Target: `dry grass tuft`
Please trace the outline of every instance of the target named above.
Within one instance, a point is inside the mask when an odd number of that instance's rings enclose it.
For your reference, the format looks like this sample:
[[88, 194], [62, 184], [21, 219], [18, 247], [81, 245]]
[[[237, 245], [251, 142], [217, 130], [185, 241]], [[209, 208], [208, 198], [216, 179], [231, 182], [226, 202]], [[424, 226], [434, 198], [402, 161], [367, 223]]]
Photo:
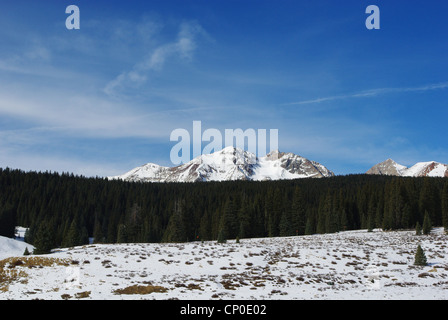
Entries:
[[91, 291], [86, 291], [78, 293], [75, 294], [75, 298], [79, 299], [86, 298], [90, 297]]
[[168, 289], [164, 287], [158, 286], [149, 285], [145, 286], [137, 285], [132, 285], [134, 286], [130, 286], [123, 289], [120, 289], [114, 290], [115, 295], [116, 294], [123, 294], [127, 295], [134, 294], [139, 294], [141, 295], [154, 293], [164, 293], [168, 291]]

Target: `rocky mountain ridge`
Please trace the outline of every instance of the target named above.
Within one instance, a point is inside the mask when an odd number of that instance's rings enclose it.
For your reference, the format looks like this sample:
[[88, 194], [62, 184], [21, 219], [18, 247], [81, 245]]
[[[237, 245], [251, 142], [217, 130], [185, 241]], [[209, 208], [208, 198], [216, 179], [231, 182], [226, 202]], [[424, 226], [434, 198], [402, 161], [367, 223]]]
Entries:
[[209, 154], [202, 155], [194, 159], [187, 163], [174, 167], [166, 167], [151, 163], [138, 167], [122, 175], [108, 178], [136, 182], [193, 182], [245, 180], [261, 181], [268, 180], [288, 180], [304, 178], [317, 178], [334, 176], [334, 173], [321, 164], [291, 153], [285, 153], [277, 151], [273, 151], [263, 157], [258, 157], [254, 154], [234, 147], [227, 147], [220, 151]]
[[366, 172], [366, 174], [399, 176], [408, 177], [448, 177], [448, 165], [444, 164], [434, 161], [424, 162], [420, 162], [410, 167], [403, 166], [397, 163], [393, 159], [389, 159], [374, 166]]

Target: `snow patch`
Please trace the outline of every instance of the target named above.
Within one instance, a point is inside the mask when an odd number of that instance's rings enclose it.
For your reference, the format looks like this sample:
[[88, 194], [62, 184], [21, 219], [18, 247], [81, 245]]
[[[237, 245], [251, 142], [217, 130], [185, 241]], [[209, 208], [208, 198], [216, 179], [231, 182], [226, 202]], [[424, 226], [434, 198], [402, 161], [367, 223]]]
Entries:
[[27, 247], [30, 253], [31, 252], [35, 249], [34, 248], [33, 246], [22, 241], [17, 240], [0, 236], [0, 260], [2, 260], [11, 257], [22, 256], [25, 251]]

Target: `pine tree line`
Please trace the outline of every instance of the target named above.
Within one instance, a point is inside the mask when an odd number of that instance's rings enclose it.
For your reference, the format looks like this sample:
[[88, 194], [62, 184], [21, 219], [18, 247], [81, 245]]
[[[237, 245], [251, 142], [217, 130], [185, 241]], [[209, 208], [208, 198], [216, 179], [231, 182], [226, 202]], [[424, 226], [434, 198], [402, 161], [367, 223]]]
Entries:
[[16, 225], [30, 228], [25, 241], [43, 248], [67, 247], [85, 244], [92, 238], [98, 243], [151, 242], [182, 242], [186, 241], [303, 235], [317, 233], [331, 233], [344, 230], [381, 228], [388, 230], [416, 227], [417, 223], [423, 226], [426, 213], [433, 226], [448, 226], [448, 180], [443, 178], [411, 178], [359, 175], [342, 176], [322, 179], [305, 179], [290, 181], [275, 181], [257, 182], [241, 181], [197, 183], [134, 183], [76, 176], [69, 174], [25, 172], [18, 170], [0, 169], [0, 235], [12, 236]]

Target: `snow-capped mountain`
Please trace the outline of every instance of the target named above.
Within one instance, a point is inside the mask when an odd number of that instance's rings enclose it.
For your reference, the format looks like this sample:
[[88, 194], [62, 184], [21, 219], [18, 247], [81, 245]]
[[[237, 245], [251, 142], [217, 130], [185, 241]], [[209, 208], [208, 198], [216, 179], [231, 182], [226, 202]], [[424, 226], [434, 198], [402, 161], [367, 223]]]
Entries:
[[386, 175], [398, 176], [409, 177], [448, 177], [448, 165], [433, 161], [427, 162], [420, 162], [409, 168], [405, 166], [401, 165], [397, 163], [391, 159], [385, 161], [374, 166], [366, 172], [367, 174]]
[[251, 180], [257, 181], [270, 180], [289, 180], [303, 178], [317, 178], [334, 176], [335, 174], [322, 165], [316, 162], [291, 153], [284, 153], [276, 151], [271, 152], [265, 156], [257, 158], [255, 154], [233, 147], [228, 147], [220, 151], [210, 154], [202, 155], [185, 164], [175, 167], [165, 167], [150, 163], [136, 168], [122, 175], [108, 178], [137, 182], [187, 182], [210, 181]]

